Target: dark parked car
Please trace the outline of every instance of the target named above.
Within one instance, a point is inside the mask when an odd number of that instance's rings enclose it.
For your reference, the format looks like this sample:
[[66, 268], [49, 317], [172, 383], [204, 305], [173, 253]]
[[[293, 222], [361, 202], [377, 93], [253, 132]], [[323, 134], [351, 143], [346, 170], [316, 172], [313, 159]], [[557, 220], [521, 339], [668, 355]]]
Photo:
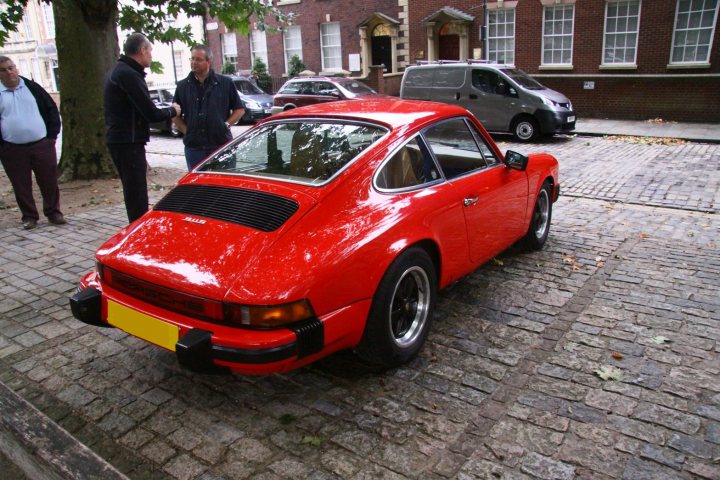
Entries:
[[341, 100], [347, 100], [364, 99], [381, 96], [371, 88], [362, 82], [354, 79], [341, 77], [303, 77], [292, 79], [286, 82], [273, 99], [272, 114], [298, 107]]
[[[175, 88], [173, 87], [166, 88], [156, 87], [150, 87], [149, 90], [150, 96], [157, 107], [170, 107], [173, 101]], [[164, 133], [169, 133], [176, 138], [183, 135], [177, 128], [170, 118], [163, 121], [150, 124], [150, 128]]]
[[270, 116], [273, 99], [273, 97], [262, 90], [247, 77], [237, 76], [231, 76], [232, 79], [237, 89], [244, 107], [245, 113], [239, 122], [255, 122], [266, 117]]

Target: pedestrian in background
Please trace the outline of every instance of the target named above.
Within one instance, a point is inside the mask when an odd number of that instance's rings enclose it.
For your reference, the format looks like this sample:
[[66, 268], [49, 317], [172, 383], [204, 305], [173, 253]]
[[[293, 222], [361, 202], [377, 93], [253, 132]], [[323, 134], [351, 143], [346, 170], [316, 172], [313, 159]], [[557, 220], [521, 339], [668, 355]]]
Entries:
[[191, 73], [177, 84], [174, 101], [181, 106], [182, 115], [173, 119], [178, 128], [184, 135], [185, 155], [189, 172], [212, 152], [232, 138], [230, 126], [235, 124], [244, 114], [243, 105], [234, 83], [229, 77], [215, 73], [211, 68], [212, 53], [207, 46], [197, 45], [191, 49]]
[[144, 69], [150, 67], [152, 60], [152, 45], [145, 35], [133, 32], [126, 40], [123, 47], [123, 52], [115, 66], [106, 79], [104, 90], [104, 106], [106, 131], [106, 142], [114, 164], [118, 171], [123, 187], [123, 194], [129, 222], [133, 222], [149, 210], [147, 186], [147, 165], [145, 147], [150, 138], [149, 123], [170, 119], [180, 114], [179, 106], [174, 103], [171, 107], [157, 108], [150, 97], [145, 79]]
[[23, 229], [32, 229], [36, 227], [39, 217], [32, 190], [32, 174], [34, 174], [43, 199], [43, 212], [50, 223], [57, 224], [67, 223], [60, 209], [60, 196], [58, 182], [58, 170], [55, 144], [61, 125], [58, 109], [50, 95], [37, 83], [27, 78], [20, 76], [14, 63], [9, 57], [0, 55], [0, 160], [14, 190], [16, 201], [21, 212]]

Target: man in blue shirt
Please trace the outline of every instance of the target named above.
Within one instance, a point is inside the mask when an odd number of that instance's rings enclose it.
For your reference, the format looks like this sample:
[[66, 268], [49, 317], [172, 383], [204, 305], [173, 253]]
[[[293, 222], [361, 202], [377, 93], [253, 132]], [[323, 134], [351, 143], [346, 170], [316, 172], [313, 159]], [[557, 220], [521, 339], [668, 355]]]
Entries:
[[9, 57], [0, 55], [0, 160], [13, 187], [17, 203], [22, 215], [23, 229], [32, 229], [36, 227], [39, 217], [32, 190], [32, 174], [34, 174], [43, 199], [43, 211], [50, 223], [57, 224], [67, 223], [60, 209], [60, 196], [58, 182], [58, 173], [55, 143], [60, 130], [60, 117], [56, 104], [49, 95], [41, 86], [29, 79], [20, 76], [14, 63]]
[[232, 138], [230, 126], [235, 124], [244, 114], [243, 105], [235, 86], [230, 78], [216, 73], [211, 68], [212, 53], [209, 48], [203, 45], [197, 45], [191, 49], [191, 71], [188, 77], [178, 82], [174, 100], [182, 109], [181, 115], [173, 119], [178, 128], [184, 135], [185, 153], [188, 170], [192, 169], [211, 153]]

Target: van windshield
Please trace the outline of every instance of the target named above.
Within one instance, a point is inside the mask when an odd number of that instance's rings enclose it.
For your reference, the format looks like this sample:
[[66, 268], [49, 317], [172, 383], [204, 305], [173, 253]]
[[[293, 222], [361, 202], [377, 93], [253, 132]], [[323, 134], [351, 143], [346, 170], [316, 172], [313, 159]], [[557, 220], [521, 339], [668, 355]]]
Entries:
[[533, 90], [540, 90], [546, 88], [523, 71], [518, 69], [514, 69], [509, 68], [500, 70], [521, 86], [528, 89]]

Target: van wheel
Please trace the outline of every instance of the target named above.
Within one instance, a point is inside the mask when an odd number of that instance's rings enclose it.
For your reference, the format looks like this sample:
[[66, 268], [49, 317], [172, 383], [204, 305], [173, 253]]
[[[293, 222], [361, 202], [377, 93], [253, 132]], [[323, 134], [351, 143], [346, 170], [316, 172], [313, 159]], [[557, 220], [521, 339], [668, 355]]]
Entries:
[[513, 134], [516, 139], [522, 142], [529, 142], [535, 140], [539, 133], [539, 127], [537, 122], [534, 118], [527, 116], [521, 117], [515, 122], [513, 129]]

